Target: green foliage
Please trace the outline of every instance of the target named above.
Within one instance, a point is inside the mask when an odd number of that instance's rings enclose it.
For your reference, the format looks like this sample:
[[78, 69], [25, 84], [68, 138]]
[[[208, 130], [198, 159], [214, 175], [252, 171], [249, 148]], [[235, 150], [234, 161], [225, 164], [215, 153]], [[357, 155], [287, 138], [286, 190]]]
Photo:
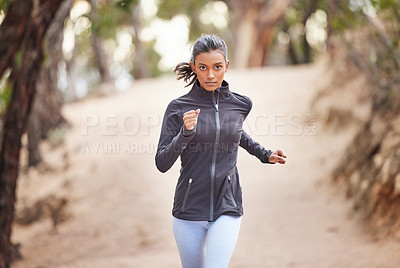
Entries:
[[150, 71], [151, 76], [154, 77], [160, 76], [162, 73], [158, 67], [159, 61], [161, 60], [161, 56], [156, 52], [154, 48], [155, 40], [154, 40], [150, 42], [143, 43], [143, 45], [145, 48], [146, 55], [148, 60], [148, 63]]
[[4, 113], [11, 99], [12, 93], [12, 85], [8, 83], [8, 82], [5, 78], [4, 85], [1, 89], [0, 87], [0, 115]]
[[158, 10], [157, 15], [159, 18], [169, 20], [176, 15], [180, 14], [184, 14], [190, 17], [198, 17], [199, 10], [206, 4], [211, 0], [160, 0], [158, 6]]
[[97, 10], [97, 16], [90, 18], [92, 22], [92, 32], [99, 36], [106, 38], [115, 38], [116, 28], [122, 24], [125, 24], [130, 19], [130, 13], [126, 10], [131, 7], [124, 6], [124, 8], [120, 7], [122, 6], [116, 5], [110, 6], [104, 5]]
[[[399, 103], [400, 99], [400, 77], [397, 72], [400, 68], [400, 48], [399, 44], [400, 30], [400, 15], [399, 13], [400, 5], [399, 1], [393, 0], [372, 0], [368, 1], [357, 2], [358, 5], [350, 8], [349, 1], [345, 1], [347, 5], [338, 6], [338, 11], [332, 21], [332, 28], [334, 28], [345, 44], [349, 55], [349, 59], [361, 70], [370, 81], [373, 88], [375, 88], [374, 106], [390, 108]], [[341, 34], [346, 31], [347, 35]], [[376, 22], [378, 20], [379, 27]]]
[[345, 30], [354, 28], [360, 24], [360, 20], [359, 17], [362, 12], [362, 9], [351, 10], [349, 6], [349, 2], [348, 0], [346, 1], [342, 1], [336, 2], [336, 11], [334, 15], [333, 15], [331, 19], [330, 24], [332, 31], [336, 32], [340, 32]]
[[17, 53], [16, 53], [14, 57], [14, 61], [13, 63], [14, 67], [19, 68], [21, 66], [23, 57], [23, 48], [20, 48]]
[[396, 0], [371, 0], [357, 1], [357, 5], [352, 5], [350, 0], [340, 1], [335, 2], [336, 13], [332, 16], [331, 25], [332, 29], [336, 31], [341, 31], [354, 28], [361, 25], [365, 24], [364, 17], [366, 14], [368, 9], [374, 9], [377, 14], [382, 15], [385, 11], [385, 15], [390, 19], [400, 21], [400, 1]]
[[370, 0], [371, 4], [377, 9], [380, 11], [382, 10], [389, 9], [397, 9], [398, 12], [399, 10], [399, 1], [393, 0]]
[[286, 12], [283, 21], [278, 26], [278, 32], [280, 31], [286, 33], [285, 37], [289, 38], [287, 61], [293, 64], [308, 63], [312, 61], [313, 55], [317, 53], [318, 51], [310, 45], [306, 37], [307, 28], [306, 28], [307, 22], [318, 9], [325, 10], [325, 2], [322, 0], [293, 0]]
[[[139, 5], [139, 0], [119, 0], [110, 6], [106, 4], [99, 7], [93, 12], [86, 16], [91, 20], [92, 32], [99, 36], [106, 38], [114, 38], [117, 28], [122, 25], [126, 25], [131, 23], [131, 13], [134, 8]], [[95, 6], [91, 8], [96, 8]]]
[[217, 29], [212, 25], [205, 24], [201, 21], [199, 16], [201, 11], [207, 3], [212, 2], [211, 0], [160, 0], [159, 2], [157, 16], [162, 19], [168, 20], [172, 19], [175, 15], [183, 15], [187, 16], [190, 20], [189, 27], [189, 40], [195, 41], [202, 33], [216, 33], [222, 36], [225, 35], [221, 31]]
[[14, 0], [0, 0], [0, 10], [2, 10], [6, 11], [8, 7], [8, 5]]
[[115, 4], [116, 7], [123, 10], [124, 11], [129, 13], [130, 12], [132, 7], [135, 6], [137, 6], [139, 4], [139, 0], [118, 0]]

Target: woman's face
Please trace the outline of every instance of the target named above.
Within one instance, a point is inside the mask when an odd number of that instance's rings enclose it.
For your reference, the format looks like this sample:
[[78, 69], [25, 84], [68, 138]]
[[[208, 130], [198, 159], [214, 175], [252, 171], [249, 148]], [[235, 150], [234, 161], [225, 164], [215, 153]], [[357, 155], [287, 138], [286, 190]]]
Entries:
[[224, 79], [224, 75], [227, 70], [229, 66], [229, 61], [225, 63], [225, 58], [221, 52], [216, 50], [215, 50], [197, 55], [195, 59], [195, 63], [191, 62], [190, 64], [193, 70], [196, 74], [201, 86], [208, 91], [213, 91], [219, 87], [220, 87]]

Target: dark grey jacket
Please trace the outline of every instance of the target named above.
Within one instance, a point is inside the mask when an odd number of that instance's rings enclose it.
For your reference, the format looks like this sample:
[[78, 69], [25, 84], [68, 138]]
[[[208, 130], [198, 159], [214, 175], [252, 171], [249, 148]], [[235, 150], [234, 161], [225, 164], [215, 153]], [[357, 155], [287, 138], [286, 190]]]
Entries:
[[[164, 116], [159, 143], [155, 159], [157, 168], [163, 173], [170, 169], [179, 156], [181, 157], [181, 165], [180, 174], [176, 188], [173, 209], [173, 215], [178, 218], [186, 220], [205, 221], [214, 221], [222, 214], [237, 216], [243, 215], [242, 198], [242, 193], [236, 164], [239, 145], [258, 158], [264, 163], [269, 163], [268, 159], [272, 151], [264, 149], [260, 144], [252, 140], [248, 134], [242, 129], [243, 122], [252, 108], [252, 103], [249, 98], [230, 91], [228, 83], [223, 81], [222, 86], [213, 92], [203, 89], [197, 80], [189, 93], [170, 102]], [[183, 115], [186, 111], [200, 109], [196, 128], [190, 132], [185, 128], [183, 122]]]

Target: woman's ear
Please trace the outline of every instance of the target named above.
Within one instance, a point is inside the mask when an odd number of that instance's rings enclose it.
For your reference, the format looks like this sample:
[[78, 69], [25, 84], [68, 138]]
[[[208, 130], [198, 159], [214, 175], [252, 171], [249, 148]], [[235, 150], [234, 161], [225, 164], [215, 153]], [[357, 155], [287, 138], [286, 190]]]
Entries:
[[226, 73], [229, 67], [229, 63], [230, 65], [229, 59], [226, 63], [225, 67], [225, 71]]
[[196, 73], [195, 68], [195, 66], [193, 62], [191, 60], [190, 64], [191, 68], [194, 73]]

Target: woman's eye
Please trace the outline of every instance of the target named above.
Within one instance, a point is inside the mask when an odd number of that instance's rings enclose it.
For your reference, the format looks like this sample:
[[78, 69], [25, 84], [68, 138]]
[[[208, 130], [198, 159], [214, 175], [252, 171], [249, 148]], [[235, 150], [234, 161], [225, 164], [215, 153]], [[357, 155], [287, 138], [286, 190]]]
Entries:
[[218, 70], [222, 68], [222, 66], [218, 65], [214, 67], [216, 68], [214, 69]]
[[200, 66], [200, 70], [206, 70], [206, 67], [204, 66]]

